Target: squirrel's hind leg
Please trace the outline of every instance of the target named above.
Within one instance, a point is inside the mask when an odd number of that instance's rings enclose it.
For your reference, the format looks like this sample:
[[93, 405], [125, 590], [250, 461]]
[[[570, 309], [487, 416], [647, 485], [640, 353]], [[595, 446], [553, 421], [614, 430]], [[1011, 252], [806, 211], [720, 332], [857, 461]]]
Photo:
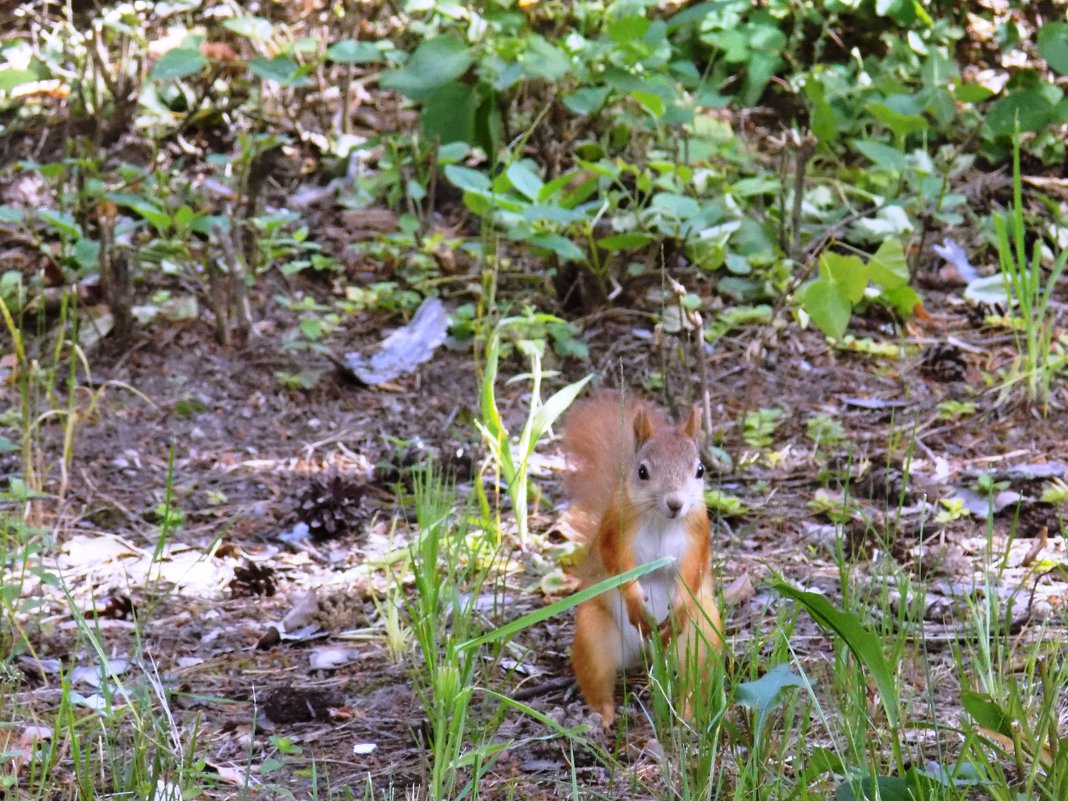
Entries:
[[574, 642], [572, 656], [573, 669], [583, 696], [590, 707], [601, 715], [603, 728], [608, 731], [615, 719], [614, 691], [623, 656], [623, 644], [620, 632], [613, 615], [595, 599], [581, 604], [577, 609]]

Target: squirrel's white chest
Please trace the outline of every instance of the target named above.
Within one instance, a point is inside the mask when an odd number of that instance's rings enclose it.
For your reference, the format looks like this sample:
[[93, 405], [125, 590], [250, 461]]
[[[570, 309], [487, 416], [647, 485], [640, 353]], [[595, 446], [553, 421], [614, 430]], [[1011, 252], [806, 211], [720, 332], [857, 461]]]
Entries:
[[643, 565], [666, 556], [672, 557], [672, 564], [643, 576], [639, 581], [646, 598], [647, 607], [657, 621], [661, 621], [668, 615], [674, 595], [679, 563], [687, 547], [687, 532], [684, 520], [678, 519], [671, 520], [663, 519], [643, 524], [636, 534], [633, 544], [636, 565]]

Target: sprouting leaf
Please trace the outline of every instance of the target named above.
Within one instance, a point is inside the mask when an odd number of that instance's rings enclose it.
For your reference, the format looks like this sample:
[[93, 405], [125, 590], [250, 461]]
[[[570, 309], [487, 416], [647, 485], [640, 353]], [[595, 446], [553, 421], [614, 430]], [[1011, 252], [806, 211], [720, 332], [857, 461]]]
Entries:
[[208, 62], [198, 49], [188, 48], [176, 48], [165, 53], [154, 66], [150, 76], [151, 80], [160, 81], [179, 79], [198, 73], [207, 66]]
[[792, 687], [805, 687], [805, 681], [792, 671], [786, 663], [776, 666], [759, 679], [739, 684], [736, 689], [735, 697], [738, 702], [754, 710], [756, 714], [754, 740], [760, 742], [763, 729], [767, 721], [768, 714], [778, 705], [785, 689]]
[[331, 45], [326, 52], [326, 58], [332, 62], [350, 64], [379, 62], [383, 60], [383, 55], [379, 48], [369, 42], [350, 40], [342, 40]]
[[225, 20], [222, 26], [238, 35], [251, 39], [262, 41], [269, 39], [273, 34], [273, 27], [270, 21], [264, 18], [256, 16], [243, 16]]
[[570, 384], [555, 393], [540, 406], [534, 416], [531, 426], [530, 442], [535, 443], [540, 440], [544, 431], [552, 425], [571, 405], [588, 382], [592, 379], [593, 375], [587, 375], [586, 377]]

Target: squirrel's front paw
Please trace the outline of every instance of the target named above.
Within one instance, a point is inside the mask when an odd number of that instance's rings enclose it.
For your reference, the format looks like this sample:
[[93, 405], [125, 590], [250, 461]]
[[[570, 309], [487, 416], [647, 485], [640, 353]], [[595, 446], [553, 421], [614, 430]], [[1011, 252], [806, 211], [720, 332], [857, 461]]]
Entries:
[[643, 638], [648, 637], [653, 631], [655, 624], [648, 612], [644, 607], [635, 608], [635, 605], [628, 607], [628, 617], [631, 624], [637, 629]]

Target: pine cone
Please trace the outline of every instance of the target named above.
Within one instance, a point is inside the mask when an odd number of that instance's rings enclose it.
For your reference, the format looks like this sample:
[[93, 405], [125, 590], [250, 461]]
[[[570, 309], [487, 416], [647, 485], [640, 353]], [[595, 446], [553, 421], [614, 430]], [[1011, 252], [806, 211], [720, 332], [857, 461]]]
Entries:
[[262, 565], [246, 559], [243, 565], [236, 566], [234, 570], [234, 577], [229, 584], [231, 596], [235, 598], [257, 596], [272, 596], [276, 593], [275, 573], [274, 569], [267, 565]]
[[959, 347], [949, 343], [936, 343], [926, 348], [922, 356], [921, 367], [923, 373], [940, 382], [946, 382], [961, 381], [966, 377], [967, 363]]
[[313, 538], [323, 540], [340, 537], [356, 529], [363, 518], [361, 504], [365, 491], [364, 487], [350, 478], [335, 473], [325, 477], [313, 477], [300, 497], [296, 511], [297, 519], [307, 525]]

